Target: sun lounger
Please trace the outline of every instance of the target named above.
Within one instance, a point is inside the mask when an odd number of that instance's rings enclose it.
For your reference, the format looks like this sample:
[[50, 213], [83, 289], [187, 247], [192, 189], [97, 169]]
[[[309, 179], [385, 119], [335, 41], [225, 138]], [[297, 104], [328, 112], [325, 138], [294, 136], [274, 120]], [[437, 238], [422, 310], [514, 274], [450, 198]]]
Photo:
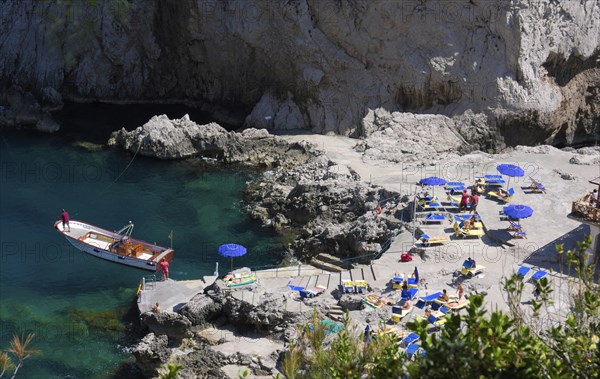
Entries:
[[355, 289], [354, 282], [350, 280], [343, 280], [343, 289], [345, 293], [351, 293], [355, 292]]
[[511, 234], [513, 238], [527, 238], [527, 236], [526, 232], [522, 230], [517, 230], [519, 231], [515, 231], [511, 232]]
[[543, 278], [548, 274], [546, 271], [540, 270], [533, 274], [529, 280], [535, 282], [536, 282]]
[[481, 181], [486, 182], [489, 180], [497, 180], [502, 179], [502, 175], [496, 174], [488, 174], [484, 175], [480, 175], [475, 177], [476, 179], [476, 181]]
[[518, 270], [516, 274], [516, 275], [520, 277], [521, 280], [523, 280], [527, 275], [530, 272], [531, 268], [525, 266], [521, 266]]
[[484, 229], [466, 229], [462, 227], [461, 227], [459, 222], [455, 222], [454, 225], [455, 236], [458, 237], [469, 237], [474, 236], [478, 238], [479, 238], [485, 234], [483, 230]]
[[416, 298], [418, 291], [418, 289], [416, 288], [411, 288], [407, 290], [403, 290], [401, 294], [401, 300], [413, 300]]
[[367, 283], [365, 280], [357, 280], [355, 284], [356, 291], [359, 293], [362, 293], [367, 291], [368, 284]]
[[299, 291], [300, 296], [302, 299], [307, 298], [313, 298], [323, 293], [327, 290], [327, 288], [323, 286], [318, 286], [316, 287], [312, 287], [303, 289]]
[[461, 302], [450, 302], [445, 304], [445, 307], [451, 311], [458, 311], [462, 309], [467, 307], [469, 305], [469, 301], [465, 299]]
[[468, 220], [472, 217], [475, 216], [475, 218], [477, 221], [481, 221], [481, 216], [478, 214], [457, 214], [459, 215], [454, 215], [454, 220], [459, 222]]
[[391, 280], [392, 284], [392, 288], [395, 290], [397, 289], [401, 289], [402, 287], [403, 280], [403, 276], [394, 276]]
[[501, 186], [505, 184], [506, 184], [505, 180], [500, 178], [501, 179], [488, 179], [486, 180], [486, 184], [489, 186]]
[[388, 299], [385, 299], [379, 295], [375, 294], [369, 294], [362, 299], [362, 303], [372, 308], [376, 309], [381, 307], [386, 304], [389, 305], [390, 303]]
[[[436, 312], [432, 312], [426, 319], [428, 323], [429, 324], [436, 327], [440, 327], [444, 325], [447, 321], [445, 317], [445, 313], [443, 313], [438, 311]], [[415, 319], [420, 321], [425, 319], [425, 317], [421, 316], [416, 316]]]
[[434, 293], [424, 297], [420, 297], [419, 300], [420, 301], [424, 302], [426, 304], [432, 302], [442, 296], [442, 292], [437, 292], [435, 293]]
[[441, 223], [446, 220], [446, 217], [444, 215], [436, 214], [432, 213], [434, 212], [430, 212], [423, 218], [422, 222], [425, 223]]
[[393, 306], [392, 309], [391, 321], [395, 323], [399, 322], [407, 315], [412, 311], [414, 307], [412, 306], [408, 309], [404, 309], [401, 307], [397, 306]]
[[531, 181], [531, 182], [530, 186], [525, 189], [527, 189], [531, 192], [536, 193], [545, 193], [546, 190], [543, 184], [535, 179], [531, 177], [529, 177]]
[[288, 283], [288, 288], [292, 290], [293, 291], [299, 291], [304, 289], [304, 287], [300, 286], [291, 285], [291, 279]]
[[426, 196], [422, 197], [417, 197], [417, 199], [420, 203], [422, 201], [424, 202], [428, 202], [437, 201], [437, 197], [433, 196]]
[[235, 287], [253, 284], [256, 280], [256, 278], [253, 274], [249, 273], [242, 273], [231, 278], [225, 282], [226, 286], [229, 287]]
[[432, 245], [439, 244], [443, 244], [449, 242], [449, 238], [445, 235], [441, 235], [432, 237], [426, 234], [422, 234], [420, 239], [422, 243], [422, 245], [426, 247]]
[[416, 278], [409, 277], [408, 279], [407, 277], [407, 283], [410, 289], [411, 288], [418, 288], [418, 283], [416, 279]]
[[476, 265], [477, 266], [468, 268], [463, 266], [461, 269], [460, 273], [464, 276], [468, 277], [469, 278], [477, 275], [481, 273], [485, 267], [486, 266]]
[[501, 195], [499, 190], [497, 191], [489, 191], [487, 195], [492, 198], [499, 201], [506, 203], [507, 203], [511, 201], [515, 193], [514, 188], [511, 187], [507, 192], [507, 196], [503, 196]]
[[405, 353], [408, 358], [412, 359], [418, 356], [422, 356], [426, 355], [426, 351], [418, 345], [414, 344], [411, 344], [405, 349]]
[[434, 201], [436, 202], [418, 202], [417, 205], [423, 210], [436, 210], [441, 207], [442, 207], [442, 204], [440, 202]]
[[510, 225], [507, 229], [507, 230], [512, 231], [518, 231], [522, 230], [522, 227], [518, 221], [510, 221], [509, 219], [509, 223]]
[[408, 346], [412, 344], [413, 344], [421, 338], [415, 333], [410, 333], [410, 334], [403, 338], [400, 342], [401, 345]]

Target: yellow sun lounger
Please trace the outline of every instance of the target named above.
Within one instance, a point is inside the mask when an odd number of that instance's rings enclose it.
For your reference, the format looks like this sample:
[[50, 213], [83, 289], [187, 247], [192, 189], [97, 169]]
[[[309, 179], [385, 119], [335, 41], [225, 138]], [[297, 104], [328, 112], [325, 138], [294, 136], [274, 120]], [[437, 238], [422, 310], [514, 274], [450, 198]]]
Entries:
[[477, 266], [469, 268], [467, 268], [463, 266], [461, 269], [460, 273], [463, 275], [467, 277], [471, 277], [477, 275], [482, 272], [484, 268], [485, 270], [485, 266], [477, 265]]
[[420, 239], [424, 247], [427, 247], [431, 245], [440, 244], [444, 244], [448, 242], [449, 242], [449, 240], [448, 236], [444, 235], [440, 235], [432, 237], [426, 234], [422, 234]]
[[470, 302], [467, 300], [465, 300], [461, 302], [450, 302], [445, 304], [444, 306], [450, 310], [453, 311], [458, 311], [465, 308], [469, 305]]
[[398, 323], [413, 310], [414, 307], [412, 306], [408, 309], [404, 309], [400, 307], [396, 306], [393, 306], [392, 309], [391, 321], [394, 323]]
[[357, 280], [355, 283], [355, 287], [357, 292], [360, 293], [366, 292], [368, 287], [368, 285], [366, 281], [364, 280]]
[[500, 201], [505, 203], [509, 203], [512, 199], [515, 193], [515, 189], [511, 188], [507, 190], [509, 191], [504, 191], [508, 194], [506, 196], [502, 196], [500, 190], [496, 191], [489, 191], [487, 195], [492, 198]]
[[484, 229], [469, 229], [461, 228], [459, 222], [455, 222], [454, 224], [454, 228], [455, 236], [458, 237], [465, 237], [474, 236], [478, 238], [479, 238], [485, 234], [483, 230]]

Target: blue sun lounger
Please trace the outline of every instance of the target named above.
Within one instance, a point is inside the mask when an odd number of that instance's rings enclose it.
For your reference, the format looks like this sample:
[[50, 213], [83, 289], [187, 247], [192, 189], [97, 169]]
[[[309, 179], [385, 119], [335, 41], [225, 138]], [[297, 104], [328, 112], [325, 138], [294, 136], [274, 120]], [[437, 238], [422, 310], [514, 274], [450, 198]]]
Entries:
[[516, 275], [520, 277], [521, 280], [523, 280], [527, 275], [531, 269], [531, 268], [525, 266], [521, 266], [518, 270], [516, 274]]
[[410, 345], [419, 340], [421, 338], [415, 333], [410, 333], [410, 334], [403, 338], [400, 342], [400, 344], [406, 345]]
[[425, 217], [423, 221], [425, 223], [441, 223], [446, 220], [446, 217], [444, 215], [436, 214], [432, 213], [434, 212], [429, 212]]
[[454, 215], [454, 217], [455, 221], [459, 221], [459, 222], [468, 220], [473, 216], [475, 216], [475, 218], [477, 221], [481, 221], [481, 216], [478, 214], [461, 214], [457, 215]]
[[405, 352], [408, 358], [413, 358], [418, 355], [419, 356], [424, 356], [426, 352], [425, 351], [425, 350], [421, 348], [421, 346], [415, 344], [411, 344], [406, 347]]
[[543, 278], [548, 274], [546, 271], [540, 270], [536, 272], [535, 272], [530, 279], [530, 280], [534, 281], [538, 281]]
[[288, 288], [292, 290], [293, 291], [299, 291], [304, 290], [304, 287], [300, 286], [291, 285], [291, 281], [289, 281], [288, 284]]
[[407, 290], [403, 290], [401, 294], [401, 300], [414, 300], [418, 292], [418, 289], [414, 288], [411, 288]]
[[430, 295], [424, 297], [420, 297], [418, 301], [422, 301], [427, 304], [428, 303], [432, 302], [437, 299], [442, 295], [442, 292], [437, 292]]
[[412, 288], [416, 288], [418, 287], [418, 283], [416, 278], [415, 278], [409, 277], [411, 278], [407, 278], [407, 282], [408, 286]]

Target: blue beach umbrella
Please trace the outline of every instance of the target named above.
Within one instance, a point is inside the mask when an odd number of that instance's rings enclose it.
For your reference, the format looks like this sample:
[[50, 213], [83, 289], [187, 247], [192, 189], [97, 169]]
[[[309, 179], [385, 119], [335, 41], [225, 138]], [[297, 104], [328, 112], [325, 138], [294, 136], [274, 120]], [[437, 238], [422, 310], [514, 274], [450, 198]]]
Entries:
[[240, 257], [246, 254], [248, 250], [244, 246], [236, 244], [223, 244], [218, 248], [218, 252], [221, 256], [231, 258], [231, 271], [233, 264], [233, 257]]
[[510, 182], [510, 177], [523, 177], [525, 174], [524, 170], [518, 166], [513, 164], [501, 164], [497, 166], [497, 169], [500, 173], [509, 177], [507, 185], [507, 189]]
[[[434, 177], [429, 177], [421, 179], [419, 183], [423, 185], [430, 186], [442, 186], [446, 184], [445, 180], [441, 178], [433, 176]], [[435, 187], [434, 188], [434, 195], [435, 193]]]
[[514, 219], [519, 219], [531, 217], [533, 213], [533, 209], [529, 206], [518, 204], [508, 205], [503, 208], [504, 214]]

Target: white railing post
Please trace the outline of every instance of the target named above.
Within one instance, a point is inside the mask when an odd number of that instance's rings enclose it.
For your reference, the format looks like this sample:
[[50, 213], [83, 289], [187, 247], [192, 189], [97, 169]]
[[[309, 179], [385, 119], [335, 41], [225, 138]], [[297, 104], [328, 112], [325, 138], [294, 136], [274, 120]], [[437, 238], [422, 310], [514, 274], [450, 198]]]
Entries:
[[143, 290], [147, 289], [145, 287], [145, 277], [143, 277], [142, 280], [142, 290]]

